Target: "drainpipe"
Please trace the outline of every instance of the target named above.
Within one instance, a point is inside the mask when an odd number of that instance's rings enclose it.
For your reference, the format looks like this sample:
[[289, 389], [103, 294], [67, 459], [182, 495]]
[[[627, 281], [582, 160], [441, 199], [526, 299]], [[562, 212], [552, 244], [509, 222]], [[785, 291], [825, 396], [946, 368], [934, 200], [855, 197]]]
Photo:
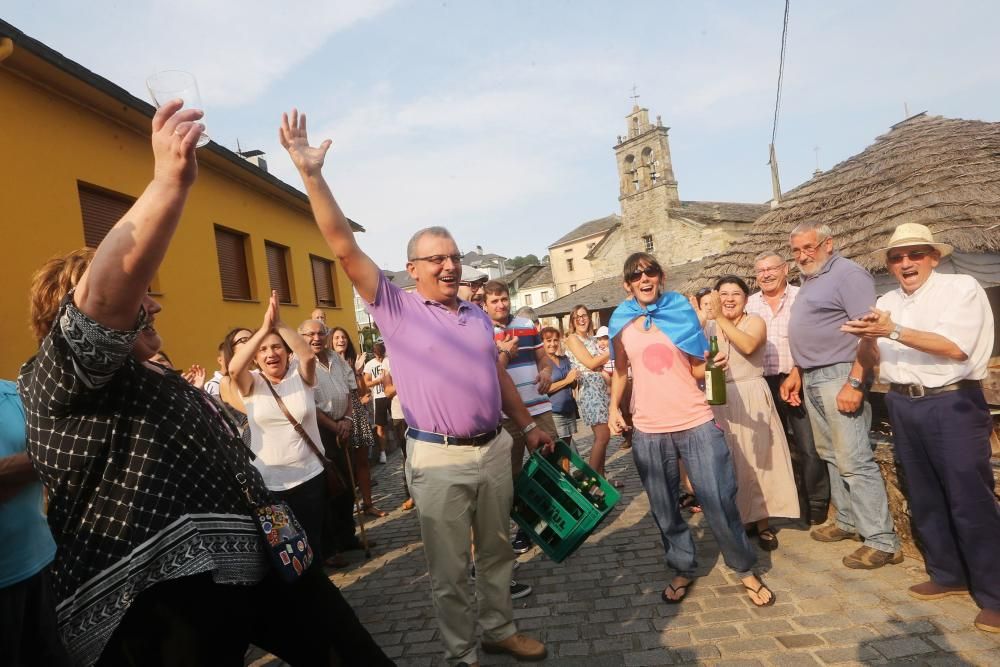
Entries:
[[14, 42], [8, 37], [2, 37], [0, 40], [0, 63], [11, 55], [14, 49]]

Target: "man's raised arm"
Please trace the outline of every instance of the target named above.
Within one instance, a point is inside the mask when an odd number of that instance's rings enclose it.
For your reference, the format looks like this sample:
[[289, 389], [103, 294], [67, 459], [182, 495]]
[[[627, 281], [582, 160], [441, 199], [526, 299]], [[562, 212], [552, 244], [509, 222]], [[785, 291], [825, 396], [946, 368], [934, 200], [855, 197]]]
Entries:
[[289, 113], [283, 113], [279, 136], [281, 144], [288, 152], [303, 181], [311, 205], [315, 220], [328, 245], [361, 297], [369, 304], [374, 301], [381, 269], [359, 247], [349, 222], [342, 212], [322, 174], [322, 169], [326, 154], [333, 142], [326, 140], [317, 147], [310, 146], [307, 139], [306, 115], [294, 109]]

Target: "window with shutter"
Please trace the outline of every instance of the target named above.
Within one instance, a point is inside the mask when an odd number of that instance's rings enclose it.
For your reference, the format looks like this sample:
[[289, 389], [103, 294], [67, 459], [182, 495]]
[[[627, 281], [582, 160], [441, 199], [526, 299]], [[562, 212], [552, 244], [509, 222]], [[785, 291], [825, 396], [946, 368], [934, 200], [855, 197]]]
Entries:
[[247, 235], [242, 233], [215, 226], [215, 237], [222, 291], [224, 299], [249, 300], [253, 298], [250, 285], [246, 252], [246, 243]]
[[287, 264], [288, 248], [271, 242], [265, 241], [265, 247], [269, 278], [270, 289], [278, 291], [279, 303], [289, 304], [293, 302]]
[[129, 197], [84, 184], [78, 182], [78, 188], [83, 224], [85, 246], [92, 248], [96, 248], [107, 234], [132, 206], [135, 200]]
[[332, 261], [310, 255], [313, 278], [315, 289], [316, 301], [316, 305], [324, 307], [337, 307], [334, 273], [334, 266]]

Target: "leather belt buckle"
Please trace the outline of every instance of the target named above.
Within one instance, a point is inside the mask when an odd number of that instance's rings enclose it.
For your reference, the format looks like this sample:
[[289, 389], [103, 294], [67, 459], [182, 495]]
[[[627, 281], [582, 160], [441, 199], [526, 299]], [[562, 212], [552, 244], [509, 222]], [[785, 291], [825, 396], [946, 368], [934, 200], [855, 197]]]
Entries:
[[926, 396], [925, 388], [921, 385], [917, 384], [911, 384], [906, 386], [906, 391], [907, 395], [911, 398], [921, 398]]

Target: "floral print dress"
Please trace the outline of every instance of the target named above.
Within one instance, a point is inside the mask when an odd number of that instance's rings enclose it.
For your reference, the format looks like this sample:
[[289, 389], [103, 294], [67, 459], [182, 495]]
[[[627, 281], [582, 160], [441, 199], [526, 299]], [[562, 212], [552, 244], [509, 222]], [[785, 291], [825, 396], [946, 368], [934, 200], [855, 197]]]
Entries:
[[[607, 423], [609, 416], [609, 391], [602, 375], [599, 371], [593, 371], [579, 361], [567, 347], [566, 353], [571, 362], [573, 368], [577, 369], [579, 375], [577, 403], [580, 414], [586, 424], [590, 426]], [[591, 355], [597, 357], [600, 353], [595, 337], [584, 337], [577, 334], [571, 334], [579, 340]]]

